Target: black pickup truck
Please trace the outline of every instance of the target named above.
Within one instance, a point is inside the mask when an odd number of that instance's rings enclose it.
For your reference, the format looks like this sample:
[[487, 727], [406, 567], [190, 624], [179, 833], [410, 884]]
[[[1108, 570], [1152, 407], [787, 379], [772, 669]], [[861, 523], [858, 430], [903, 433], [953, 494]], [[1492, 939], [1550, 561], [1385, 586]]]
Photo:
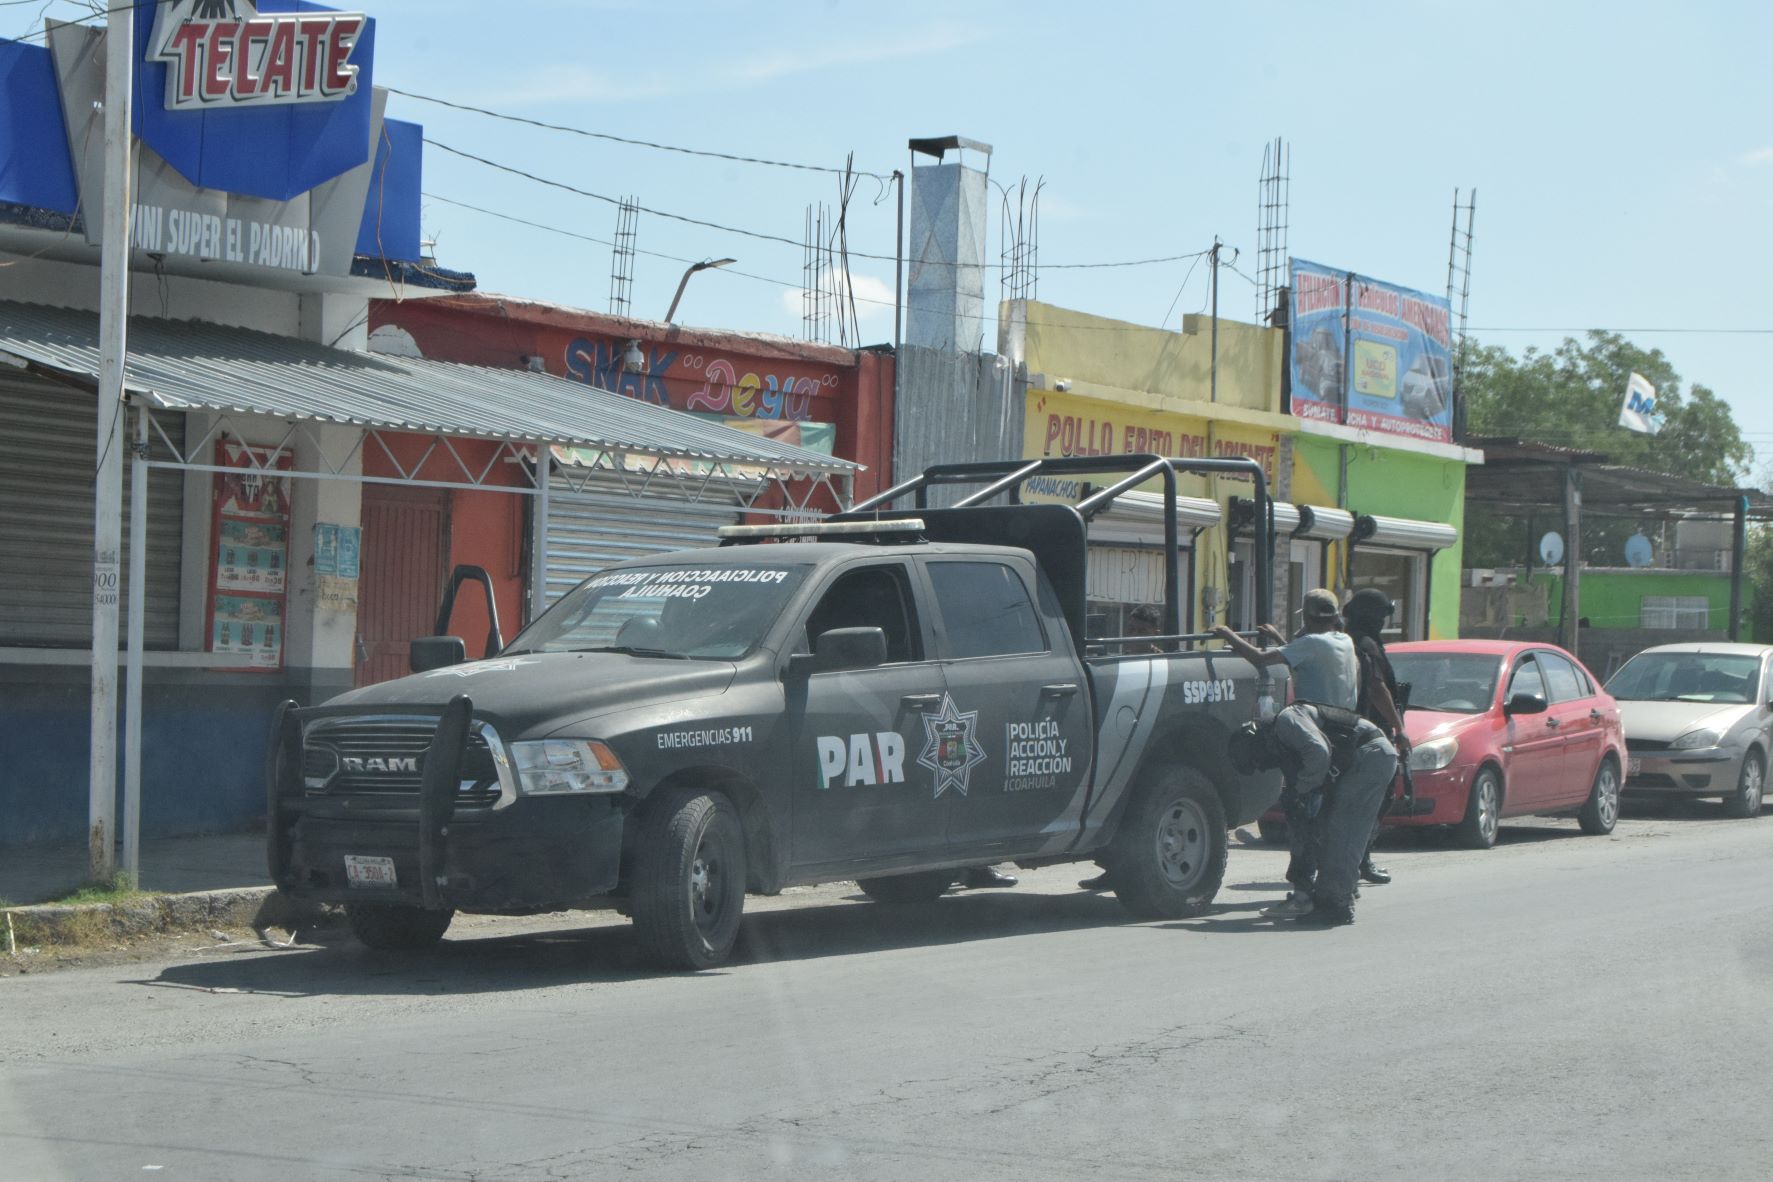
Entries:
[[[705, 968], [730, 954], [747, 891], [771, 894], [788, 885], [852, 879], [883, 904], [935, 899], [968, 867], [1011, 861], [1024, 866], [1093, 859], [1104, 865], [1118, 897], [1138, 916], [1195, 914], [1214, 898], [1225, 871], [1227, 827], [1257, 818], [1278, 793], [1278, 780], [1239, 777], [1224, 759], [1228, 732], [1274, 707], [1284, 685], [1183, 633], [1174, 497], [1177, 470], [1247, 475], [1264, 506], [1263, 472], [1254, 462], [1131, 456], [964, 465], [933, 469], [840, 516], [812, 524], [728, 527], [721, 546], [621, 562], [580, 583], [492, 658], [462, 663], [462, 642], [443, 636], [414, 642], [414, 675], [347, 693], [317, 708], [280, 707], [268, 755], [269, 863], [274, 882], [292, 896], [343, 904], [358, 938], [374, 948], [423, 948], [441, 938], [456, 910], [511, 915], [611, 903], [631, 915], [648, 954], [666, 966]], [[1165, 483], [1166, 634], [1135, 638], [1090, 636], [1085, 591], [1087, 522], [1123, 493], [1155, 479]], [[1033, 475], [1116, 474], [1078, 505], [1020, 503], [1020, 486]], [[928, 489], [943, 484], [982, 485], [952, 508], [928, 508]], [[1267, 537], [1258, 532], [1259, 587], [1267, 587]]]

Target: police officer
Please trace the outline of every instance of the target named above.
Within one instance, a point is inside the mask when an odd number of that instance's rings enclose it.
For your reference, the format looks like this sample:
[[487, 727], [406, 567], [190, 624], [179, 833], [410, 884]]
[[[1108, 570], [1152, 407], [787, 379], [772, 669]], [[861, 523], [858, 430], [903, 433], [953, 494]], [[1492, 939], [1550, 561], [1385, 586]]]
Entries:
[[1213, 634], [1226, 642], [1235, 653], [1259, 667], [1285, 663], [1293, 676], [1294, 699], [1328, 705], [1351, 712], [1358, 706], [1359, 664], [1351, 637], [1341, 631], [1342, 623], [1335, 594], [1324, 588], [1308, 590], [1302, 602], [1303, 630], [1289, 643], [1272, 626], [1264, 625], [1262, 631], [1281, 646], [1269, 649], [1258, 649], [1223, 625], [1213, 628]]
[[[1405, 733], [1396, 678], [1385, 651], [1382, 636], [1383, 627], [1395, 610], [1395, 604], [1378, 588], [1365, 588], [1354, 593], [1343, 608], [1347, 631], [1353, 639], [1361, 672], [1358, 712], [1365, 718], [1385, 730], [1397, 749], [1400, 761], [1408, 760], [1411, 748]], [[1360, 878], [1368, 883], [1383, 884], [1392, 881], [1390, 872], [1372, 863], [1372, 848], [1380, 830], [1380, 823], [1392, 805], [1393, 795], [1389, 790], [1380, 798], [1376, 819], [1359, 867]]]
[[1289, 794], [1305, 806], [1295, 811], [1306, 819], [1300, 839], [1315, 858], [1315, 874], [1309, 889], [1309, 907], [1281, 905], [1264, 913], [1327, 927], [1352, 923], [1359, 864], [1381, 796], [1388, 791], [1397, 771], [1397, 752], [1378, 726], [1348, 711], [1299, 701], [1280, 712], [1272, 722], [1246, 725], [1235, 737], [1230, 752], [1234, 765], [1244, 772], [1279, 766], [1287, 777]]

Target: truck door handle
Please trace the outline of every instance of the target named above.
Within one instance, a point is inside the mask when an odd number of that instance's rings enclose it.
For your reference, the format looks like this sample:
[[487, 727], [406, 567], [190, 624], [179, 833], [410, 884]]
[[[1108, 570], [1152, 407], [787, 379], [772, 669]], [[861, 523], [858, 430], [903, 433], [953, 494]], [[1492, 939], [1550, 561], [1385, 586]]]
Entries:
[[1556, 718], [1550, 718], [1548, 717], [1545, 722], [1545, 726], [1549, 729], [1557, 729], [1560, 725], [1560, 720]]
[[933, 707], [940, 706], [942, 699], [942, 694], [908, 694], [901, 697], [901, 706], [909, 708]]
[[1041, 696], [1045, 698], [1063, 698], [1075, 695], [1080, 687], [1075, 683], [1056, 683], [1041, 686]]
[[1599, 709], [1592, 709], [1589, 713], [1589, 717], [1592, 722], [1601, 722], [1603, 717]]

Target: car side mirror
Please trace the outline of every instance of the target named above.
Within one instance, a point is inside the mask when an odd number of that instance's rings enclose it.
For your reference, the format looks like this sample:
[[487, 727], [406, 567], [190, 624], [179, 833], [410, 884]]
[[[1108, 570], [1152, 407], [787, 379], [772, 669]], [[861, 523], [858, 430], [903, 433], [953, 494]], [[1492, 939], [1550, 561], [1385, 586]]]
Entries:
[[789, 674], [797, 676], [806, 676], [813, 673], [870, 668], [886, 663], [887, 653], [884, 630], [878, 627], [832, 628], [815, 638], [813, 654], [796, 654], [790, 657]]
[[419, 673], [460, 664], [466, 660], [465, 644], [462, 638], [454, 636], [432, 636], [412, 639], [409, 646], [409, 665], [412, 672]]
[[1543, 713], [1549, 708], [1545, 698], [1534, 694], [1518, 693], [1511, 696], [1504, 708], [1505, 714], [1512, 716], [1518, 714], [1526, 715]]

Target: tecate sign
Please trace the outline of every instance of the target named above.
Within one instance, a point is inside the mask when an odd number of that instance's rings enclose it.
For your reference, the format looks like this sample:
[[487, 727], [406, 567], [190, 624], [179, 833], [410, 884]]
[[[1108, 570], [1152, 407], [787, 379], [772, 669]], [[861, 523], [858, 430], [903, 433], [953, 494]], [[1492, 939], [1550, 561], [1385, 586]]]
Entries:
[[326, 102], [342, 100], [356, 91], [358, 68], [349, 60], [368, 19], [361, 13], [313, 12], [261, 15], [254, 0], [174, 0], [160, 5], [149, 45], [149, 60], [168, 64], [165, 108], [171, 110]]

